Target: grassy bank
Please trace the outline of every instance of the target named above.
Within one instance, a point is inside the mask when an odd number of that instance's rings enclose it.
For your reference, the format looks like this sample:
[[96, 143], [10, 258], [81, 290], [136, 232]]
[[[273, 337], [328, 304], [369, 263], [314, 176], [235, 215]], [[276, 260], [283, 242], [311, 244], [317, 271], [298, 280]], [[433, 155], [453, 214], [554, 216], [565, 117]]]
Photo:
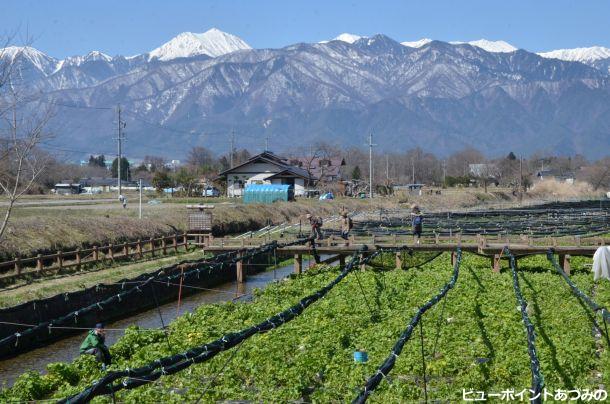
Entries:
[[165, 266], [171, 265], [186, 260], [193, 260], [205, 257], [201, 250], [191, 252], [138, 263], [118, 265], [110, 268], [105, 267], [71, 274], [65, 276], [50, 278], [43, 278], [27, 283], [18, 283], [7, 289], [2, 290], [0, 294], [0, 308], [11, 307], [28, 301], [50, 297], [60, 293], [70, 292], [91, 287], [101, 283], [112, 283], [123, 279], [136, 277], [143, 273], [153, 271]]

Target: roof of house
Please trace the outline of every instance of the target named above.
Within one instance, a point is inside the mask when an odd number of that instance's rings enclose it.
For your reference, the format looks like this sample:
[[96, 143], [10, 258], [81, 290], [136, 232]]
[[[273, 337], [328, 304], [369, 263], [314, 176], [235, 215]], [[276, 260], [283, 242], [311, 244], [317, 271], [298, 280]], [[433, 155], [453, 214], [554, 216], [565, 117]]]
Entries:
[[[94, 187], [113, 186], [117, 186], [117, 178], [97, 177], [93, 177], [91, 178], [83, 178], [79, 179], [80, 185], [84, 187]], [[138, 181], [133, 181], [121, 180], [122, 186], [138, 185]], [[142, 184], [144, 186], [150, 186], [149, 182], [143, 179]]]
[[547, 176], [554, 177], [568, 178], [572, 178], [574, 177], [574, 173], [573, 171], [565, 170], [554, 169], [551, 169], [547, 170], [539, 171], [537, 174], [538, 177], [543, 177]]
[[299, 167], [289, 164], [287, 160], [269, 151], [264, 152], [254, 156], [245, 162], [232, 168], [226, 170], [219, 173], [219, 177], [226, 176], [233, 172], [238, 171], [238, 169], [252, 163], [261, 162], [272, 164], [278, 167], [280, 171], [272, 174], [276, 175], [283, 172], [283, 175], [291, 174], [295, 176], [304, 178], [306, 179], [315, 178], [315, 175], [310, 176], [307, 171]]
[[289, 169], [287, 169], [273, 174], [266, 179], [272, 180], [271, 179], [289, 176], [294, 176], [299, 177], [305, 179], [310, 179], [310, 177], [307, 171], [301, 169], [297, 170]]

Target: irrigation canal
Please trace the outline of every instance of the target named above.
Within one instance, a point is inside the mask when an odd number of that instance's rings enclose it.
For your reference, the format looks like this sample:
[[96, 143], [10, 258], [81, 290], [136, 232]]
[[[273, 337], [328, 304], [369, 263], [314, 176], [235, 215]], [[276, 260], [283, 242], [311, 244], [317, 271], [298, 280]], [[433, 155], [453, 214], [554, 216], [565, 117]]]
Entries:
[[[164, 324], [168, 324], [178, 316], [191, 311], [204, 304], [211, 304], [234, 300], [239, 301], [246, 301], [250, 299], [250, 294], [255, 288], [262, 289], [272, 282], [286, 277], [294, 272], [294, 264], [246, 276], [246, 282], [239, 284], [236, 280], [216, 286], [213, 291], [202, 291], [182, 299], [179, 310], [176, 301], [159, 306]], [[29, 370], [44, 372], [47, 364], [55, 362], [72, 362], [79, 354], [79, 348], [87, 332], [83, 329], [83, 333], [59, 340], [51, 344], [0, 362], [0, 383], [10, 387], [18, 376]], [[107, 331], [106, 342], [109, 347], [113, 344], [124, 334], [123, 329], [134, 324], [142, 328], [162, 328], [158, 309], [154, 308], [131, 317], [106, 324]], [[302, 266], [307, 267], [311, 261], [304, 261]]]

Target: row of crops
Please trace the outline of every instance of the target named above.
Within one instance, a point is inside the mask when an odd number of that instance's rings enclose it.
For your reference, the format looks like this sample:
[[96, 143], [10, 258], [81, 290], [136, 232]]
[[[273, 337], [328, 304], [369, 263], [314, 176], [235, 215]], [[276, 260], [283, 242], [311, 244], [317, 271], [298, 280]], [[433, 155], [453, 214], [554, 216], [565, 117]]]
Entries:
[[[492, 273], [487, 259], [465, 253], [459, 266], [452, 266], [448, 253], [418, 267], [402, 270], [341, 271], [338, 267], [318, 267], [304, 274], [283, 280], [258, 293], [252, 303], [229, 303], [203, 306], [171, 323], [167, 332], [130, 329], [111, 349], [115, 361], [106, 374], [90, 356], [80, 357], [72, 363], [49, 364], [46, 375], [31, 372], [23, 374], [11, 388], [0, 392], [0, 401], [63, 398], [76, 395], [113, 373], [155, 364], [161, 375], [157, 378], [143, 377], [142, 385], [133, 389], [117, 389], [93, 400], [164, 402], [232, 400], [283, 401], [300, 400], [322, 402], [351, 400], [362, 394], [365, 385], [391, 353], [397, 341], [424, 305], [445, 288], [446, 296], [423, 313], [393, 364], [368, 399], [377, 402], [389, 402], [419, 400], [462, 400], [465, 389], [495, 393], [511, 388], [519, 391], [532, 387], [532, 375], [522, 311], [516, 299], [512, 275], [506, 263], [501, 274]], [[535, 347], [546, 389], [594, 389], [610, 384], [610, 358], [607, 332], [599, 315], [578, 297], [544, 256], [519, 259], [517, 277], [526, 305], [524, 309], [536, 332]], [[206, 361], [189, 364], [176, 373], [165, 372], [159, 358], [176, 358], [195, 347], [209, 346], [210, 341], [237, 338], [235, 332], [265, 322], [271, 318], [276, 326], [266, 327], [217, 352]], [[601, 306], [610, 305], [610, 282], [594, 283], [586, 265], [591, 260], [573, 258], [571, 280]], [[289, 308], [302, 305], [304, 296], [314, 296], [322, 290], [326, 291], [290, 319], [273, 317]], [[366, 350], [370, 359], [365, 363], [353, 363], [354, 350]], [[136, 376], [118, 378], [117, 382], [136, 383]], [[456, 279], [453, 289], [447, 289], [448, 281]], [[431, 256], [415, 257], [423, 263]], [[381, 256], [376, 258], [376, 264], [385, 262]]]
[[[574, 203], [557, 203], [527, 208], [464, 212], [425, 213], [424, 206], [424, 233], [446, 235], [460, 233], [466, 235], [482, 234], [486, 235], [509, 234], [520, 234], [534, 236], [556, 236], [594, 234], [604, 233], [610, 231], [610, 200], [595, 201]], [[385, 211], [381, 210], [377, 219], [356, 223], [355, 234], [407, 234], [411, 227], [409, 211]]]

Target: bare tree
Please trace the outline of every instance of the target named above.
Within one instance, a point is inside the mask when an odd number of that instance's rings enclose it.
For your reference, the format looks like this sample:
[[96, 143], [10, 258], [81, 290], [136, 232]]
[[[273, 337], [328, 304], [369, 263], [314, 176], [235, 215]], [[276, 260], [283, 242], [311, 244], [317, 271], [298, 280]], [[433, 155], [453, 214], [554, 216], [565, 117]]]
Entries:
[[583, 176], [585, 180], [592, 185], [595, 191], [601, 188], [610, 187], [610, 157], [607, 157], [596, 162], [592, 165], [588, 167], [583, 168], [582, 176]]
[[12, 65], [18, 59], [19, 55], [9, 58], [0, 58], [0, 79], [4, 80], [0, 84], [0, 117], [3, 122], [0, 131], [0, 190], [6, 198], [4, 214], [0, 218], [0, 241], [2, 239], [6, 230], [16, 201], [31, 190], [39, 177], [45, 169], [48, 159], [48, 155], [39, 151], [38, 147], [42, 141], [50, 137], [45, 128], [52, 115], [51, 110], [48, 106], [39, 106], [31, 107], [31, 102], [25, 97], [20, 96], [19, 86], [12, 80]]
[[194, 146], [190, 151], [187, 158], [187, 164], [199, 168], [206, 167], [210, 168], [214, 166], [216, 161], [212, 152], [206, 148], [201, 146]]

